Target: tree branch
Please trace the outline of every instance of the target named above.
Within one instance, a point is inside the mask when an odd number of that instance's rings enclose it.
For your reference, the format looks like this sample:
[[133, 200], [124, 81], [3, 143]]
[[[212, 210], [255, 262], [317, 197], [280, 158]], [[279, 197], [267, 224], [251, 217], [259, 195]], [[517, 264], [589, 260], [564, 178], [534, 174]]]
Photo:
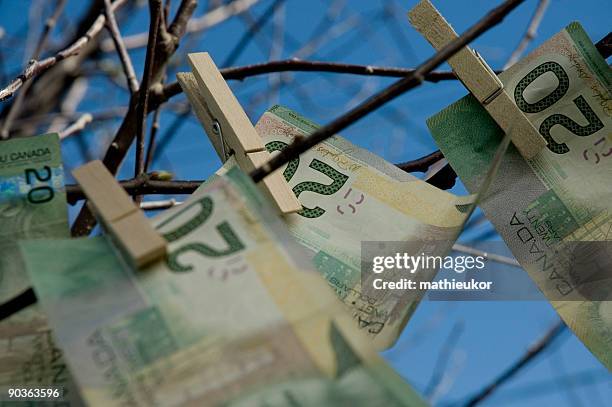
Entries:
[[437, 150], [429, 154], [420, 158], [410, 161], [402, 163], [396, 164], [397, 167], [407, 172], [425, 172], [433, 164], [439, 160], [444, 158], [444, 156], [440, 150]]
[[596, 49], [600, 52], [604, 59], [605, 59], [609, 58], [612, 54], [612, 32], [610, 32], [602, 39], [595, 44]]
[[[85, 34], [69, 46], [56, 54], [41, 61], [35, 60], [31, 60], [25, 70], [6, 87], [0, 91], [0, 101], [3, 101], [10, 97], [18, 90], [22, 87], [25, 82], [36, 76], [41, 74], [61, 61], [72, 56], [77, 55], [90, 40], [101, 31], [106, 21], [106, 16], [101, 13]], [[113, 13], [128, 0], [116, 0], [112, 5]]]
[[133, 66], [132, 62], [126, 49], [117, 23], [114, 14], [111, 3], [111, 0], [104, 0], [105, 6], [106, 25], [107, 26], [121, 62], [126, 78], [127, 84], [131, 94], [133, 94], [138, 91], [139, 86]]
[[[57, 0], [54, 13], [46, 20], [45, 26], [37, 44], [34, 52], [30, 61], [38, 59], [46, 44], [49, 36], [64, 8], [66, 0]], [[10, 107], [0, 130], [0, 139], [8, 139], [11, 127], [15, 118], [18, 114], [29, 87], [28, 83], [23, 89]]]
[[[191, 33], [203, 31], [221, 23], [230, 18], [247, 10], [260, 0], [234, 0], [228, 4], [220, 6], [208, 12], [200, 17], [189, 20], [189, 17], [185, 18], [183, 17], [192, 15], [196, 5], [196, 1], [186, 2], [185, 6], [192, 7], [182, 14], [180, 9], [178, 13], [183, 21], [176, 21], [178, 25], [183, 30], [179, 33], [171, 25], [168, 31], [173, 35], [180, 37], [186, 32]], [[139, 48], [147, 46], [147, 38], [148, 36], [146, 32], [142, 32], [124, 38], [125, 45], [129, 49]], [[103, 42], [101, 48], [105, 52], [109, 52], [113, 50], [113, 46], [112, 42]]]
[[549, 0], [539, 0], [538, 5], [531, 19], [527, 29], [519, 44], [515, 50], [514, 50], [509, 59], [504, 66], [504, 70], [516, 63], [520, 58], [529, 44], [536, 36], [538, 28], [542, 20], [549, 3]]
[[60, 140], [68, 137], [76, 133], [81, 131], [93, 120], [93, 116], [89, 113], [84, 113], [71, 125], [67, 127], [63, 130], [59, 132], [59, 136]]
[[523, 355], [499, 376], [495, 378], [492, 382], [476, 394], [470, 398], [464, 407], [472, 407], [487, 399], [490, 395], [502, 385], [517, 374], [517, 373], [551, 345], [554, 341], [567, 327], [563, 321], [560, 320], [552, 326], [541, 339], [531, 346], [524, 355]]
[[149, 0], [150, 16], [150, 23], [149, 40], [145, 60], [143, 76], [136, 111], [137, 124], [136, 143], [135, 177], [144, 173], [145, 163], [144, 149], [150, 86], [153, 80], [155, 53], [157, 46], [157, 39], [160, 29], [162, 14], [162, 4], [161, 0]]
[[[148, 175], [144, 174], [140, 176], [128, 180], [118, 181], [128, 194], [133, 196], [138, 195], [166, 194], [171, 195], [185, 195], [193, 193], [204, 181], [193, 181], [175, 180], [169, 181], [151, 180]], [[78, 201], [86, 199], [81, 187], [77, 184], [70, 184], [66, 186], [67, 201], [70, 205], [74, 205]]]
[[[142, 83], [138, 93], [131, 96], [128, 110], [111, 144], [103, 157], [103, 162], [112, 174], [116, 173], [123, 160], [139, 129], [139, 119], [138, 110], [140, 94], [146, 90], [150, 92], [150, 99], [143, 111], [145, 120], [147, 114], [158, 108], [161, 102], [158, 96], [162, 88], [161, 82], [167, 62], [177, 49], [180, 38], [178, 34], [186, 32], [184, 27], [195, 7], [196, 0], [182, 0], [174, 20], [171, 26], [175, 35], [164, 29], [159, 31], [152, 65], [151, 84], [145, 88]], [[88, 207], [84, 205], [72, 226], [71, 231], [74, 236], [81, 236], [89, 234], [97, 222]]]
[[495, 8], [460, 36], [445, 46], [432, 57], [417, 67], [415, 71], [381, 91], [325, 126], [320, 128], [308, 137], [293, 142], [261, 167], [252, 171], [250, 175], [254, 181], [258, 182], [278, 168], [287, 163], [312, 147], [339, 132], [403, 93], [420, 85], [424, 81], [424, 76], [446, 61], [462, 48], [482, 34], [502, 21], [506, 15], [525, 0], [507, 0], [501, 5]]
[[[416, 69], [396, 67], [386, 67], [370, 65], [361, 65], [330, 62], [314, 61], [307, 61], [296, 59], [286, 59], [288, 60], [272, 61], [263, 63], [219, 69], [225, 80], [242, 80], [248, 77], [279, 72], [323, 72], [372, 76], [393, 77], [402, 78], [414, 73]], [[451, 71], [431, 71], [423, 76], [423, 80], [435, 83], [446, 80], [457, 80], [456, 75]], [[162, 103], [174, 96], [183, 92], [177, 81], [165, 86], [158, 96], [158, 103]]]

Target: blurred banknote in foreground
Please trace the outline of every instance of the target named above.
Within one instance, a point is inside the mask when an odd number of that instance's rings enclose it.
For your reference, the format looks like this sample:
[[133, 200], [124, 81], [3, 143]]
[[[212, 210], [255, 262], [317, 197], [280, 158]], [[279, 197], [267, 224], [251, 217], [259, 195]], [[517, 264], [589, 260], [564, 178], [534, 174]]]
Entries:
[[130, 269], [107, 238], [21, 242], [21, 247], [34, 286], [86, 401], [93, 406], [129, 405], [136, 406], [173, 406], [177, 405], [220, 406], [418, 406], [423, 404], [418, 395], [385, 364], [316, 271], [310, 268], [302, 248], [294, 243], [282, 222], [262, 200], [253, 184], [239, 169], [235, 168], [198, 189], [184, 204], [161, 214], [153, 222], [169, 243], [167, 260], [138, 271]]
[[[414, 290], [374, 290], [371, 279], [374, 275], [361, 272], [362, 242], [406, 242], [402, 251], [412, 255], [424, 254], [444, 256], [450, 251], [466, 215], [462, 210], [465, 199], [439, 189], [403, 171], [379, 157], [351, 143], [339, 136], [334, 136], [291, 161], [281, 171], [304, 207], [299, 213], [284, 216], [285, 223], [296, 240], [309, 251], [311, 260], [349, 309], [360, 329], [368, 334], [378, 349], [387, 348], [393, 344], [418, 304], [422, 292]], [[303, 137], [315, 131], [318, 126], [283, 106], [274, 106], [263, 115], [256, 125], [257, 132], [264, 140], [267, 149], [273, 153], [282, 149], [298, 137]], [[417, 274], [421, 280], [433, 280], [436, 270], [421, 269]], [[236, 164], [230, 159], [219, 173]]]
[[[53, 238], [69, 238], [66, 202], [59, 138], [55, 133], [40, 136], [14, 139], [0, 142], [0, 304], [23, 292], [30, 284], [17, 243], [18, 239]], [[5, 391], [7, 387], [24, 386], [28, 387], [55, 386], [64, 388], [63, 400], [76, 402], [78, 395], [74, 391], [73, 383], [61, 353], [53, 341], [46, 319], [39, 306], [34, 305], [0, 322], [0, 390]], [[3, 400], [4, 393], [0, 398], [0, 406]]]
[[[520, 262], [572, 330], [608, 369], [612, 369], [612, 161], [612, 72], [579, 24], [572, 23], [522, 60], [500, 75], [506, 90], [547, 142], [547, 147], [531, 160], [526, 160], [512, 147], [506, 155], [490, 193], [482, 205], [484, 211]], [[480, 183], [497, 144], [501, 138], [501, 130], [472, 96], [467, 96], [429, 119], [428, 124], [443, 153], [469, 189], [473, 191]]]

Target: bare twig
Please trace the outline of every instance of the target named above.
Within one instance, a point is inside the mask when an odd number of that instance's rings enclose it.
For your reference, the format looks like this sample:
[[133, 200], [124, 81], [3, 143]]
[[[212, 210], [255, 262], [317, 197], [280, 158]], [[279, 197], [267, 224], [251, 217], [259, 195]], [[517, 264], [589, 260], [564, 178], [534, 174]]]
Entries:
[[529, 23], [528, 27], [517, 48], [514, 50], [509, 59], [504, 66], [504, 70], [516, 63], [521, 57], [528, 45], [536, 37], [538, 28], [542, 20], [549, 3], [549, 0], [540, 0], [534, 13]]
[[[131, 195], [170, 194], [191, 194], [199, 187], [202, 181], [179, 181], [175, 180], [163, 181], [152, 179], [150, 175], [143, 174], [128, 180], [119, 181], [119, 184]], [[80, 200], [86, 199], [79, 184], [66, 184], [67, 199], [70, 204], [73, 204]], [[404, 164], [397, 164], [398, 167], [402, 165], [401, 169], [410, 168], [412, 166]], [[424, 161], [428, 156], [415, 160], [415, 162]], [[419, 171], [418, 170], [406, 170], [407, 172], [414, 171]]]
[[452, 328], [438, 355], [431, 377], [423, 393], [424, 396], [431, 401], [432, 395], [434, 395], [438, 387], [441, 383], [453, 350], [456, 346], [458, 341], [464, 330], [464, 325], [463, 321], [457, 321]]
[[425, 75], [440, 65], [466, 45], [477, 37], [502, 21], [504, 17], [520, 4], [524, 0], [507, 0], [501, 5], [495, 8], [460, 36], [445, 46], [432, 57], [423, 63], [412, 73], [401, 79], [327, 125], [320, 128], [308, 137], [295, 141], [281, 151], [264, 165], [250, 173], [253, 180], [258, 183], [266, 176], [310, 148], [323, 141], [349, 126], [396, 97], [421, 84]]
[[[49, 133], [58, 131], [61, 127], [66, 125], [66, 117], [75, 114], [79, 105], [86, 93], [88, 88], [88, 79], [81, 77], [75, 80], [71, 85], [62, 102], [60, 105], [60, 109], [61, 115], [56, 116], [50, 124], [47, 132]], [[78, 120], [77, 116], [76, 120]]]
[[190, 118], [191, 112], [190, 106], [186, 110], [177, 114], [174, 119], [166, 129], [163, 135], [159, 139], [159, 143], [156, 141], [152, 151], [151, 165], [154, 164], [170, 143], [177, 134], [182, 125]]
[[451, 164], [446, 164], [443, 168], [434, 175], [426, 180], [426, 182], [440, 189], [446, 190], [450, 189], [455, 185], [457, 177], [456, 173], [450, 165]]
[[559, 320], [547, 331], [545, 335], [528, 349], [526, 353], [522, 356], [489, 384], [476, 394], [470, 398], [464, 407], [472, 407], [487, 399], [491, 394], [506, 382], [513, 377], [551, 345], [554, 341], [567, 327], [563, 321]]
[[46, 20], [44, 28], [39, 41], [34, 52], [33, 57], [35, 60], [39, 57], [43, 50], [48, 40], [49, 36], [53, 29], [56, 25], [59, 17], [63, 11], [67, 0], [57, 0], [56, 3], [55, 9], [52, 15]]
[[143, 210], [161, 210], [166, 209], [182, 204], [182, 202], [178, 202], [174, 199], [167, 200], [151, 201], [142, 202], [139, 207]]
[[158, 107], [155, 111], [151, 128], [150, 132], [149, 141], [147, 149], [144, 167], [144, 172], [146, 172], [150, 166], [152, 162], [155, 151], [156, 145], [156, 137], [160, 126], [159, 122], [161, 107]]
[[[274, 10], [272, 43], [271, 44], [268, 58], [271, 60], [279, 59], [282, 55], [284, 47], [285, 35], [284, 31], [285, 19], [285, 7], [284, 3], [280, 3]], [[270, 75], [268, 78], [269, 87], [272, 91], [270, 95], [272, 104], [278, 103], [280, 92], [282, 85], [280, 74]]]
[[93, 116], [89, 113], [84, 113], [71, 125], [59, 132], [59, 138], [64, 139], [76, 133], [81, 131], [93, 120]]
[[[55, 10], [51, 16], [47, 19], [44, 27], [38, 42], [30, 60], [34, 60], [38, 59], [46, 44], [49, 36], [56, 24], [59, 16], [62, 12], [66, 2], [66, 0], [57, 0]], [[29, 87], [28, 85], [22, 89], [18, 96], [10, 107], [9, 110], [0, 130], [0, 139], [8, 139], [12, 123], [18, 114]], [[4, 99], [0, 97], [0, 101]]]
[[[129, 195], [147, 195], [158, 194], [181, 195], [191, 194], [201, 185], [203, 181], [191, 181], [175, 180], [167, 181], [151, 180], [149, 175], [143, 174], [142, 176], [118, 182], [126, 191]], [[70, 184], [66, 186], [67, 199], [68, 203], [72, 205], [81, 200], [86, 199], [81, 187], [77, 184]]]
[[114, 14], [111, 3], [111, 0], [104, 0], [105, 5], [106, 25], [107, 26], [121, 62], [126, 78], [127, 84], [131, 94], [133, 94], [138, 91], [139, 86], [133, 66], [129, 55], [126, 49], [117, 23]]
[[[235, 0], [228, 4], [220, 6], [208, 12], [200, 17], [192, 19], [185, 24], [188, 33], [192, 33], [206, 30], [225, 21], [226, 20], [247, 10], [260, 0]], [[124, 37], [124, 42], [127, 49], [139, 48], [147, 46], [148, 33], [143, 32], [133, 35]], [[101, 49], [105, 52], [111, 52], [114, 48], [113, 42], [102, 42]]]
[[[278, 72], [322, 72], [371, 76], [393, 77], [402, 78], [414, 73], [416, 69], [395, 67], [385, 67], [370, 65], [363, 65], [315, 61], [306, 61], [295, 59], [286, 59], [288, 60], [275, 61], [236, 67], [225, 68], [220, 70], [225, 80], [242, 80], [249, 77]], [[432, 71], [423, 75], [423, 80], [434, 83], [446, 80], [457, 80], [456, 75], [451, 71]], [[162, 103], [183, 91], [177, 81], [165, 86], [159, 96], [158, 102]]]
[[612, 32], [610, 32], [602, 39], [595, 44], [596, 49], [598, 50], [603, 57], [605, 59], [609, 58], [612, 54]]
[[[141, 92], [146, 88], [150, 93], [150, 99], [147, 103], [146, 109], [143, 110], [145, 120], [148, 113], [155, 110], [162, 101], [157, 95], [161, 93], [161, 80], [168, 61], [178, 47], [179, 41], [186, 29], [186, 25], [197, 4], [196, 0], [182, 0], [174, 19], [166, 31], [162, 23], [156, 46], [151, 77], [152, 81], [151, 85], [145, 88], [142, 83], [139, 91], [130, 98], [128, 110], [111, 143], [103, 158], [103, 163], [112, 174], [116, 173], [124, 158], [138, 131], [139, 121], [138, 108]], [[72, 226], [71, 231], [74, 236], [88, 235], [97, 222], [89, 209], [85, 204], [80, 212]]]
[[[21, 74], [17, 77], [6, 87], [0, 91], [0, 101], [3, 101], [10, 97], [18, 90], [29, 80], [35, 76], [39, 75], [59, 62], [67, 58], [78, 54], [89, 41], [102, 30], [106, 21], [105, 14], [100, 14], [86, 33], [69, 46], [56, 54], [41, 61], [36, 60], [32, 60]], [[128, 0], [116, 0], [111, 6], [114, 12]]]
[[410, 161], [402, 163], [396, 164], [399, 168], [407, 172], [425, 172], [432, 165], [436, 162], [444, 157], [440, 150], [433, 151], [434, 152], [420, 158]]
[[234, 64], [240, 55], [245, 49], [250, 42], [272, 16], [279, 5], [280, 5], [287, 0], [275, 0], [254, 23], [250, 25], [248, 29], [244, 33], [238, 42], [230, 52], [224, 61], [221, 66], [225, 67]]
[[137, 126], [136, 137], [137, 142], [136, 146], [135, 177], [143, 174], [145, 170], [145, 159], [144, 152], [146, 125], [150, 89], [153, 79], [153, 72], [158, 33], [160, 26], [162, 15], [162, 4], [161, 0], [149, 0], [150, 16], [150, 23], [149, 40], [145, 60], [143, 76], [136, 111]]
[[517, 267], [521, 267], [518, 261], [514, 258], [487, 252], [482, 250], [461, 244], [455, 243], [452, 248], [453, 250], [475, 256], [481, 256], [486, 260]]

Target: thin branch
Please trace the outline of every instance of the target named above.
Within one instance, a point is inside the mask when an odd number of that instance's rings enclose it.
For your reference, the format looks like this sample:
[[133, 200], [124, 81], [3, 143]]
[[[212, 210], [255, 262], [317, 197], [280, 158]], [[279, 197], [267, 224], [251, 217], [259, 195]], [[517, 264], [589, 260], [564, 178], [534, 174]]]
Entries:
[[178, 202], [174, 199], [167, 200], [151, 201], [143, 202], [139, 205], [142, 210], [159, 210], [168, 209], [175, 206], [182, 204], [182, 202]]
[[508, 68], [517, 62], [518, 62], [527, 47], [536, 37], [538, 28], [542, 20], [546, 10], [549, 4], [549, 0], [540, 0], [534, 13], [531, 19], [527, 29], [519, 44], [515, 50], [514, 50], [509, 59], [504, 66], [504, 70]]
[[[55, 116], [47, 129], [47, 133], [57, 132], [63, 126], [65, 126], [67, 121], [72, 120], [77, 120], [81, 115], [80, 115], [74, 119], [67, 119], [67, 116], [74, 115], [77, 109], [87, 92], [88, 86], [88, 80], [82, 76], [74, 80], [61, 103], [59, 109], [61, 115]], [[33, 117], [28, 117], [27, 120], [31, 121]]]
[[[153, 71], [151, 76], [153, 84], [145, 89], [141, 83], [141, 89], [150, 90], [151, 98], [143, 112], [145, 116], [156, 109], [163, 102], [157, 95], [162, 92], [161, 79], [168, 61], [178, 48], [180, 37], [185, 31], [186, 24], [195, 8], [196, 0], [182, 0], [174, 20], [168, 29], [173, 31], [161, 30], [156, 46], [155, 55], [153, 62]], [[141, 90], [131, 97], [128, 110], [112, 141], [103, 158], [103, 163], [111, 173], [116, 174], [138, 131], [139, 121], [138, 108]], [[96, 224], [96, 219], [85, 204], [81, 209], [71, 229], [72, 236], [88, 235]]]
[[488, 252], [472, 247], [457, 243], [452, 246], [452, 250], [476, 256], [481, 256], [486, 260], [495, 262], [516, 267], [521, 267], [519, 262], [514, 258], [496, 254]]
[[[22, 73], [17, 77], [6, 87], [0, 91], [0, 101], [3, 101], [10, 97], [18, 90], [29, 80], [36, 76], [41, 74], [61, 61], [65, 59], [78, 54], [90, 40], [100, 32], [106, 23], [106, 16], [101, 13], [91, 26], [86, 33], [69, 46], [56, 54], [41, 61], [35, 60], [30, 61], [28, 65]], [[112, 5], [113, 13], [128, 0], [116, 0]]]
[[432, 373], [428, 383], [423, 392], [424, 397], [428, 399], [431, 402], [432, 397], [437, 391], [443, 380], [452, 352], [457, 345], [458, 341], [464, 330], [464, 323], [460, 320], [455, 323], [451, 330], [438, 354], [438, 356]]
[[273, 15], [278, 6], [285, 2], [287, 0], [275, 0], [254, 23], [249, 26], [240, 39], [230, 52], [224, 61], [221, 66], [226, 67], [235, 63], [235, 62], [246, 48], [249, 43]]
[[185, 111], [177, 113], [174, 119], [166, 129], [164, 133], [158, 138], [159, 142], [156, 141], [152, 154], [151, 164], [152, 166], [163, 153], [165, 149], [173, 139], [175, 136], [179, 134], [179, 131], [182, 125], [190, 118], [191, 112], [190, 105]]
[[183, 36], [188, 28], [189, 23], [193, 13], [197, 5], [197, 0], [183, 0], [180, 5], [175, 18], [168, 28], [168, 32], [174, 37], [179, 38]]
[[144, 167], [144, 172], [146, 172], [152, 163], [155, 151], [156, 145], [156, 137], [160, 127], [159, 122], [161, 107], [158, 107], [155, 111], [153, 118], [153, 122], [151, 127], [148, 146], [147, 149]]
[[429, 184], [435, 186], [440, 189], [445, 190], [451, 189], [456, 183], [457, 175], [453, 168], [447, 163], [443, 168], [434, 175], [425, 181]]
[[126, 78], [127, 84], [131, 94], [133, 94], [138, 91], [139, 86], [131, 59], [126, 49], [117, 23], [112, 9], [111, 0], [104, 0], [105, 5], [106, 25], [110, 33], [122, 65]]
[[39, 41], [35, 50], [33, 58], [36, 59], [40, 56], [48, 40], [49, 36], [53, 29], [56, 25], [59, 17], [63, 11], [67, 0], [57, 0], [54, 13], [46, 20], [44, 28]]
[[[272, 42], [271, 42], [268, 59], [272, 60], [279, 59], [282, 55], [285, 44], [285, 36], [284, 29], [286, 16], [284, 3], [278, 3], [278, 7], [274, 8], [273, 29]], [[268, 76], [268, 80], [269, 88], [273, 91], [269, 93], [269, 99], [272, 103], [277, 105], [283, 83], [279, 74]]]
[[85, 113], [79, 117], [74, 123], [58, 133], [60, 139], [64, 139], [70, 136], [83, 130], [88, 124], [92, 122], [93, 116], [89, 113]]
[[559, 320], [546, 332], [544, 336], [529, 348], [526, 353], [505, 370], [502, 374], [497, 377], [489, 384], [476, 394], [470, 398], [464, 407], [472, 407], [484, 401], [495, 391], [506, 382], [513, 377], [551, 345], [554, 341], [567, 327], [563, 321]]
[[[195, 181], [173, 180], [169, 181], [153, 180], [148, 175], [144, 174], [138, 177], [127, 180], [117, 181], [125, 190], [130, 195], [151, 195], [156, 194], [185, 195], [192, 194], [204, 181]], [[78, 184], [66, 184], [67, 202], [72, 205], [81, 200], [85, 200], [85, 196], [81, 188]]]
[[433, 56], [417, 67], [415, 71], [391, 85], [325, 126], [320, 128], [308, 137], [293, 142], [261, 167], [252, 171], [250, 175], [255, 182], [261, 181], [264, 177], [317, 144], [336, 134], [378, 108], [409, 90], [419, 86], [423, 81], [425, 75], [446, 61], [462, 48], [488, 30], [501, 22], [507, 14], [508, 14], [525, 0], [507, 0], [501, 5], [495, 8], [460, 36], [445, 46]]
[[[66, 0], [57, 0], [55, 10], [51, 16], [47, 19], [44, 27], [38, 42], [30, 60], [35, 60], [39, 58], [48, 40], [49, 36], [56, 24], [59, 16], [62, 12], [65, 6]], [[0, 130], [0, 139], [8, 139], [12, 123], [17, 116], [21, 108], [21, 106], [29, 88], [29, 84], [24, 87], [9, 109], [5, 119]]]
[[437, 150], [429, 154], [420, 158], [410, 161], [401, 163], [395, 165], [406, 172], [425, 172], [428, 168], [439, 160], [445, 158], [440, 150]]
[[[206, 30], [225, 21], [230, 18], [247, 10], [261, 0], [235, 0], [228, 4], [220, 6], [208, 12], [202, 16], [197, 18], [193, 18], [184, 24], [188, 33], [192, 33]], [[148, 35], [145, 31], [144, 32], [124, 37], [124, 42], [128, 50], [129, 49], [139, 48], [147, 46]], [[110, 53], [113, 49], [113, 43], [104, 41], [101, 46], [102, 51]]]
[[598, 50], [603, 57], [605, 59], [609, 58], [612, 54], [612, 32], [610, 32], [602, 39], [595, 44], [596, 49]]
[[[374, 76], [391, 77], [402, 78], [414, 73], [416, 69], [396, 67], [389, 67], [316, 61], [307, 61], [296, 59], [286, 59], [288, 60], [272, 61], [263, 63], [219, 69], [225, 80], [242, 80], [249, 77], [279, 72], [322, 72]], [[453, 71], [430, 71], [422, 77], [424, 81], [436, 83], [440, 81], [451, 80], [458, 80]], [[165, 86], [159, 96], [159, 103], [163, 103], [170, 98], [183, 92], [178, 82], [173, 82]]]
[[[162, 181], [151, 179], [151, 175], [141, 175], [128, 180], [118, 181], [121, 186], [131, 195], [170, 194], [191, 194], [201, 185], [202, 181], [178, 181], [176, 180]], [[78, 184], [66, 184], [66, 190], [68, 203], [72, 205], [78, 201], [86, 198]], [[439, 152], [434, 152], [433, 154], [414, 160], [414, 166], [409, 163], [395, 164], [400, 168], [407, 172], [420, 171], [417, 162], [424, 162], [431, 156]]]
[[143, 77], [139, 93], [139, 97], [136, 110], [137, 127], [136, 136], [136, 146], [135, 177], [143, 174], [145, 170], [145, 158], [144, 153], [146, 124], [149, 100], [150, 86], [153, 80], [153, 72], [158, 33], [160, 27], [163, 6], [161, 0], [149, 0], [150, 16], [150, 23], [149, 40], [145, 60]]

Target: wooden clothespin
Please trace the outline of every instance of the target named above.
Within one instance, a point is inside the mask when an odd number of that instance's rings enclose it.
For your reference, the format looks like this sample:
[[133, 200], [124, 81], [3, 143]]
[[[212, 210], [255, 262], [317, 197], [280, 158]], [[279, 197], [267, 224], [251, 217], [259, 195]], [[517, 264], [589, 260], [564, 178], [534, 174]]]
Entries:
[[[519, 109], [505, 90], [502, 82], [484, 60], [474, 51], [466, 46], [449, 59], [448, 62], [457, 76], [468, 90], [474, 95], [501, 128], [510, 135], [512, 141], [523, 156], [530, 159], [546, 146], [546, 142], [535, 127], [531, 124], [523, 112]], [[428, 41], [437, 51], [458, 37], [456, 33], [429, 0], [421, 0], [409, 13], [409, 19], [411, 23]]]
[[[187, 96], [199, 120], [209, 137], [217, 153], [224, 163], [230, 155], [234, 155], [238, 164], [242, 170], [248, 173], [264, 164], [271, 158], [270, 153], [266, 150], [261, 137], [257, 133], [255, 129], [208, 53], [190, 53], [188, 57], [193, 73], [178, 73], [177, 77], [180, 84]], [[275, 204], [281, 214], [297, 212], [302, 209], [302, 206], [285, 180], [281, 172], [277, 170], [263, 180], [261, 184], [261, 188]]]
[[102, 223], [118, 244], [128, 259], [137, 269], [166, 256], [167, 241], [156, 232], [142, 212], [134, 203], [101, 161], [95, 160], [74, 170], [72, 174], [82, 188], [92, 207]]

